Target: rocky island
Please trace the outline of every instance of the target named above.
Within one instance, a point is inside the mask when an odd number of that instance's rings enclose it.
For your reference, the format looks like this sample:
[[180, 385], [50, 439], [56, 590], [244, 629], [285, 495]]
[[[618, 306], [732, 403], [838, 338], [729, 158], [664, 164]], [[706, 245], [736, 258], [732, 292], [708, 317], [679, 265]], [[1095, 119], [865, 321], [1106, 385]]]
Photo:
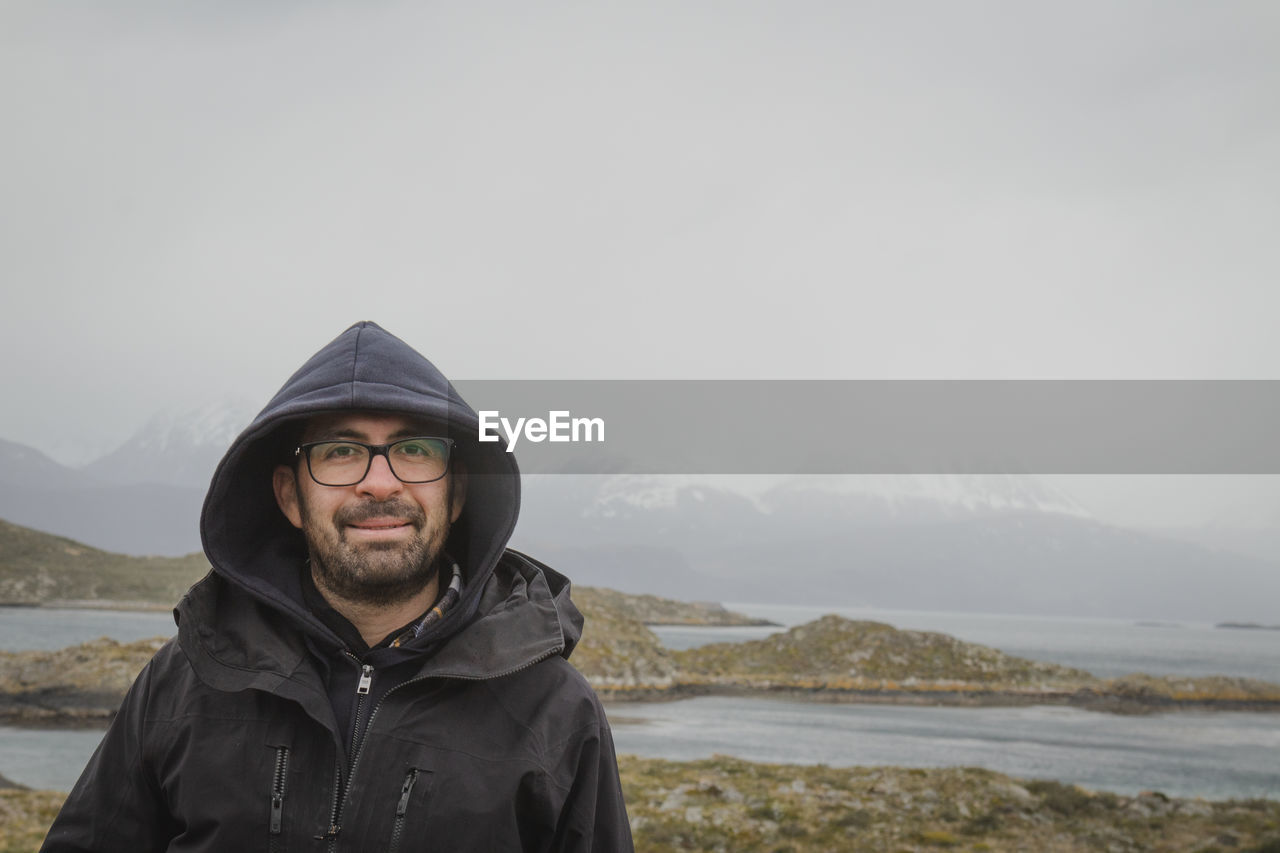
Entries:
[[834, 614], [759, 640], [714, 644], [681, 651], [667, 650], [650, 631], [619, 608], [601, 601], [587, 609], [590, 627], [573, 659], [604, 698], [618, 701], [714, 694], [777, 695], [823, 701], [877, 702], [968, 705], [1067, 704], [1102, 711], [1142, 713], [1160, 710], [1280, 710], [1280, 685], [1250, 679], [1223, 677], [1158, 677], [1141, 674], [1105, 680], [1078, 669], [1020, 658], [936, 632], [900, 630], [884, 623], [849, 620]]
[[[1280, 685], [1229, 677], [1176, 678], [1138, 674], [1106, 681], [1080, 670], [1023, 659], [939, 633], [901, 630], [882, 623], [850, 620], [832, 615], [763, 639], [677, 651], [667, 650], [646, 625], [768, 625], [709, 603], [692, 603], [589, 587], [575, 587], [574, 598], [587, 617], [587, 629], [572, 659], [606, 700], [674, 698], [711, 693], [782, 695], [829, 701], [959, 704], [1070, 704], [1104, 711], [1131, 712], [1185, 709], [1280, 710]], [[0, 520], [0, 604], [170, 607], [209, 567], [201, 554], [175, 558], [138, 558], [104, 551]], [[0, 721], [71, 725], [108, 719], [131, 679], [160, 641], [123, 645], [103, 640], [58, 652], [0, 653]]]
[[726, 609], [722, 604], [715, 602], [684, 602], [646, 594], [630, 594], [604, 588], [574, 585], [571, 598], [581, 607], [589, 611], [613, 610], [626, 613], [628, 617], [646, 625], [718, 627], [740, 626], [779, 627], [777, 623], [764, 619], [753, 618]]
[[[605, 701], [673, 699], [712, 694], [777, 696], [822, 701], [965, 705], [1062, 704], [1122, 714], [1175, 710], [1280, 710], [1280, 685], [1242, 678], [1133, 675], [1105, 681], [1078, 669], [1020, 658], [940, 633], [902, 630], [879, 622], [855, 621], [832, 615], [759, 640], [709, 645], [682, 651], [670, 651], [629, 609], [630, 595], [586, 588], [578, 598], [588, 625], [572, 659]], [[58, 651], [0, 652], [0, 722], [23, 725], [100, 726], [110, 719], [133, 678], [164, 641], [164, 637], [124, 644], [104, 638]], [[658, 600], [643, 602], [643, 614], [665, 605]]]

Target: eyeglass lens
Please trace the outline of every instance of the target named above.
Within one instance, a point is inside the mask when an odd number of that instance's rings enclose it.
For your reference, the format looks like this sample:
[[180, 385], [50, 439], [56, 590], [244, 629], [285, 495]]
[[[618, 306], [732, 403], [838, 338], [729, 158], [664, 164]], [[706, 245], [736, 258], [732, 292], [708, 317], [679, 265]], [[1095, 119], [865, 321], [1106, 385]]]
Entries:
[[[367, 473], [371, 463], [372, 453], [368, 445], [350, 441], [331, 441], [312, 444], [307, 449], [310, 474], [321, 485], [352, 485], [361, 481]], [[394, 442], [387, 447], [386, 456], [393, 474], [405, 483], [422, 483], [440, 479], [447, 469], [449, 446], [445, 440], [434, 438], [411, 438]]]

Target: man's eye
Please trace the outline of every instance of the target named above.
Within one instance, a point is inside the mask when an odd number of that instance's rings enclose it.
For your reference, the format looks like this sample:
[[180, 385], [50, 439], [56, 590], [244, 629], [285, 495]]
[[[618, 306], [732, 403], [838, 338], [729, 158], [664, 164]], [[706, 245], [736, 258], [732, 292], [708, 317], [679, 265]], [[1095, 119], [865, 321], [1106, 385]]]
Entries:
[[421, 442], [416, 441], [405, 443], [397, 446], [397, 452], [401, 455], [414, 458], [427, 458], [439, 455], [439, 450], [432, 442]]
[[360, 448], [353, 445], [332, 445], [323, 449], [322, 455], [325, 460], [341, 460], [351, 458], [359, 455]]

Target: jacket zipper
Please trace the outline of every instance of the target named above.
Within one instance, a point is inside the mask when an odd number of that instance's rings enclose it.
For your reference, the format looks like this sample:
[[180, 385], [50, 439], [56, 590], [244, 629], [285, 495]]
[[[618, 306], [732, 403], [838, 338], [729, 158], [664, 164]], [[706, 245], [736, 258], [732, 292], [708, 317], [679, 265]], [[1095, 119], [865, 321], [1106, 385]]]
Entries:
[[354, 754], [358, 740], [362, 740], [360, 724], [360, 718], [366, 696], [370, 693], [373, 670], [373, 666], [363, 663], [356, 691], [355, 704], [352, 723], [351, 753]]
[[[341, 777], [339, 768], [332, 814], [329, 829], [325, 836], [318, 836], [317, 841], [328, 837], [330, 853], [336, 852], [337, 836], [341, 829], [340, 820], [347, 793], [358, 764], [366, 737], [385, 699], [393, 693], [409, 685], [436, 678], [454, 678], [458, 680], [479, 681], [504, 677], [529, 668], [559, 653], [564, 648], [561, 646], [518, 666], [506, 671], [481, 677], [471, 676], [436, 674], [420, 676], [406, 681], [392, 687], [382, 696], [372, 710], [362, 735], [354, 745], [345, 782]], [[356, 693], [364, 686], [364, 693], [368, 693], [369, 684], [363, 673]], [[371, 679], [372, 668], [366, 665], [366, 669]], [[402, 801], [407, 802], [407, 795], [402, 794]]]
[[402, 786], [401, 796], [397, 805], [395, 813], [395, 820], [391, 838], [390, 853], [398, 852], [411, 792], [418, 775], [418, 769], [411, 769], [406, 776]]
[[271, 851], [276, 851], [280, 849], [280, 842], [279, 838], [282, 832], [282, 817], [283, 799], [286, 789], [289, 749], [285, 746], [277, 746], [276, 757], [272, 786], [269, 831], [269, 846]]
[[[351, 757], [345, 782], [342, 775], [340, 761], [335, 776], [335, 792], [329, 828], [325, 835], [319, 838], [329, 838], [329, 850], [336, 850], [337, 837], [341, 827], [340, 823], [342, 806], [345, 799], [346, 785], [349, 781], [364, 740], [360, 725], [360, 718], [365, 698], [370, 692], [374, 668], [368, 663], [361, 665], [361, 670], [356, 689], [355, 706], [353, 711], [350, 753]], [[373, 722], [371, 714], [369, 722]]]

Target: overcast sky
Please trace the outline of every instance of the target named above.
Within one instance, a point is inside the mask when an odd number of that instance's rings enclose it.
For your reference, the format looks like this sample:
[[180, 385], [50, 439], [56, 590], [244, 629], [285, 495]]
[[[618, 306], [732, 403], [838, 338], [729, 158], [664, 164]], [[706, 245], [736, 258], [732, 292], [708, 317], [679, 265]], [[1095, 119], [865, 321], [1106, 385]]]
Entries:
[[87, 432], [96, 448], [118, 443], [159, 408], [237, 395], [259, 404], [313, 351], [357, 319], [376, 319], [457, 378], [1280, 378], [1280, 4], [1266, 2], [926, 2], [324, 3], [14, 2], [0, 6], [0, 248], [6, 284], [0, 316], [1, 436], [67, 456]]

